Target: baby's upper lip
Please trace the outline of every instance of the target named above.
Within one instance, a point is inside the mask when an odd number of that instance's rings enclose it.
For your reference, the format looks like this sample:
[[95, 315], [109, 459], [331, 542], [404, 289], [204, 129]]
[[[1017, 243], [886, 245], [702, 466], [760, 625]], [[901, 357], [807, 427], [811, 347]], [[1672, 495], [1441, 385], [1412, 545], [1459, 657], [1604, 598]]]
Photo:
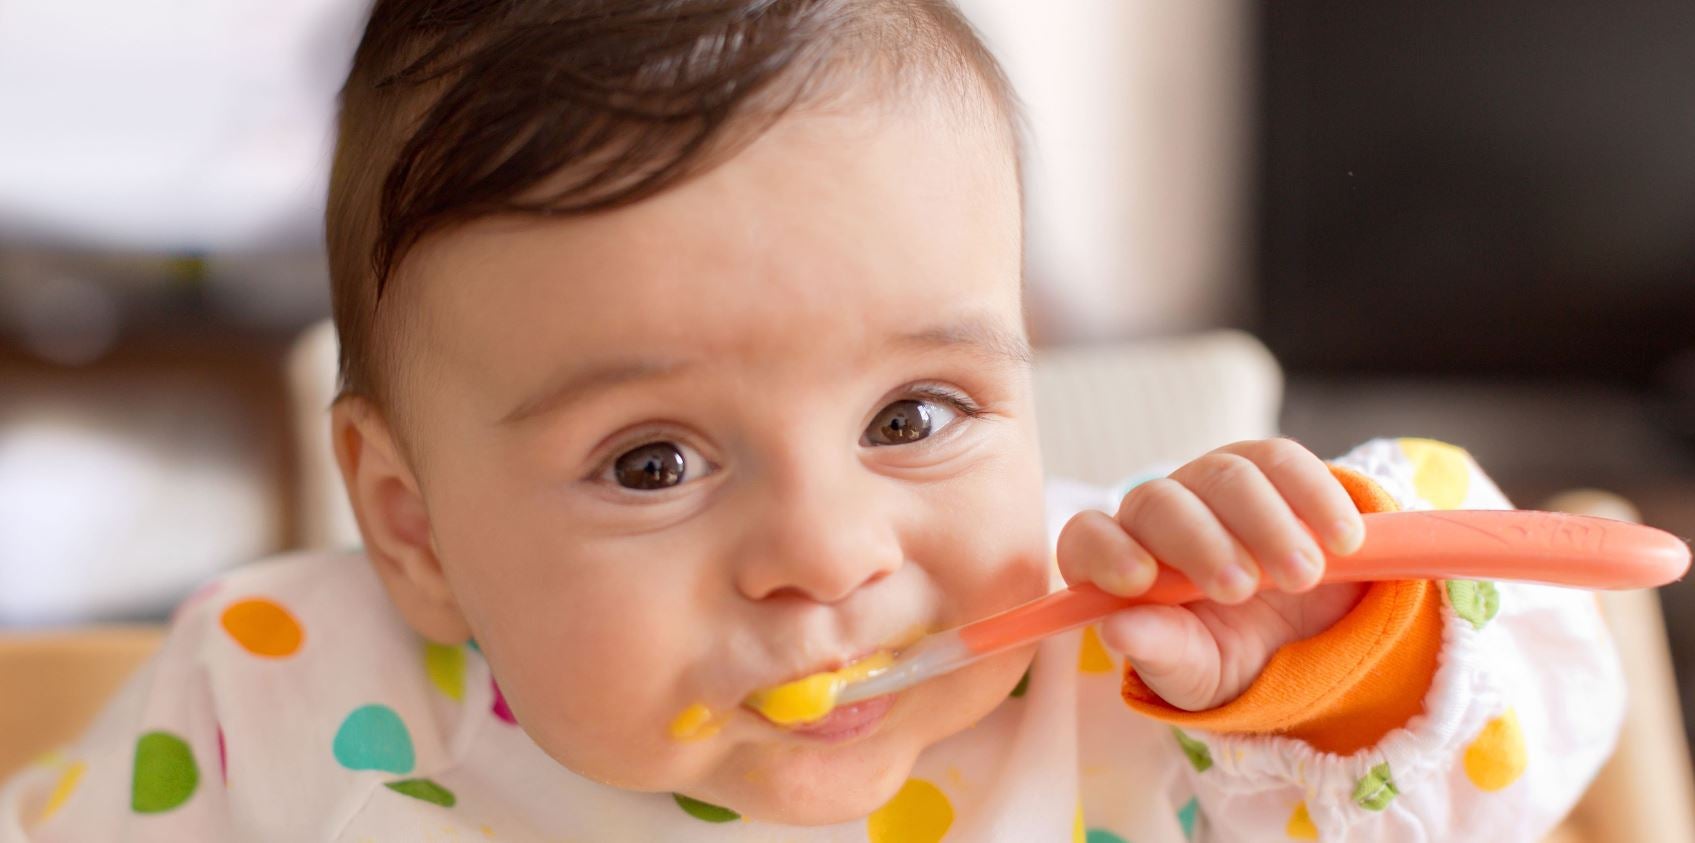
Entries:
[[821, 660], [810, 667], [780, 675], [770, 681], [766, 681], [756, 685], [755, 689], [775, 687], [802, 679], [816, 674], [835, 671], [883, 650], [893, 649], [885, 645], [875, 645], [851, 651], [849, 655], [832, 657]]
[[865, 646], [839, 648], [839, 655], [818, 660], [808, 667], [780, 672], [775, 671], [765, 680], [755, 685], [751, 690], [757, 690], [775, 687], [821, 673], [835, 671], [880, 652], [896, 652], [923, 636], [924, 628], [916, 627], [903, 633], [885, 637], [881, 642]]

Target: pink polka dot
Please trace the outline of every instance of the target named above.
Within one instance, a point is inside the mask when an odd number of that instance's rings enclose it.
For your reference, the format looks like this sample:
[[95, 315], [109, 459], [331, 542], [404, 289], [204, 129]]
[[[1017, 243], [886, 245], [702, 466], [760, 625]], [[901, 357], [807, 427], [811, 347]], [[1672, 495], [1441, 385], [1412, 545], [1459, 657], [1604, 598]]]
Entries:
[[509, 724], [516, 725], [517, 722], [506, 702], [497, 682], [491, 676], [491, 684], [493, 691], [493, 697], [492, 712], [500, 719]]
[[227, 763], [224, 732], [223, 734], [220, 724], [217, 728], [217, 738], [218, 754], [220, 765], [220, 773], [223, 782], [227, 785]]

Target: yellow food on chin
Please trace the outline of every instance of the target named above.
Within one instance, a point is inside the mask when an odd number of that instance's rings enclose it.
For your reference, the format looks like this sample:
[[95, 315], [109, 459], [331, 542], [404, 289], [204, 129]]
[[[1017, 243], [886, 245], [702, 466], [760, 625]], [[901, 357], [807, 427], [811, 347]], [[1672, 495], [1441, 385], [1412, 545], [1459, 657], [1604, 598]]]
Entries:
[[715, 720], [710, 709], [702, 703], [696, 703], [683, 710], [670, 724], [670, 735], [677, 740], [693, 740], [705, 738], [717, 733], [723, 724]]
[[879, 652], [834, 671], [817, 673], [788, 683], [756, 691], [747, 698], [746, 704], [777, 725], [794, 725], [816, 721], [828, 715], [835, 707], [837, 697], [846, 686], [880, 673], [892, 664], [893, 658], [889, 652]]

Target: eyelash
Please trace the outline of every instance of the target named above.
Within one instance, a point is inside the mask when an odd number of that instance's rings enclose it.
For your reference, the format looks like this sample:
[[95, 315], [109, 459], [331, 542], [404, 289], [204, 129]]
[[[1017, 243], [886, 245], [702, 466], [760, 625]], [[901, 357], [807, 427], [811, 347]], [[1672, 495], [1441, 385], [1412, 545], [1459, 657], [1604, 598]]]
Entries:
[[[935, 384], [919, 383], [905, 387], [894, 401], [907, 400], [915, 396], [933, 399], [949, 405], [966, 418], [976, 419], [987, 415], [988, 411], [964, 393], [951, 388]], [[673, 441], [656, 434], [651, 438], [636, 438], [629, 444], [619, 446], [601, 461], [590, 476], [590, 480], [598, 480], [615, 464], [618, 458], [629, 451], [659, 442]]]
[[969, 418], [978, 418], [985, 415], [987, 411], [962, 392], [949, 388], [931, 384], [919, 384], [908, 388], [902, 392], [908, 396], [922, 396], [939, 399], [950, 404], [963, 415]]

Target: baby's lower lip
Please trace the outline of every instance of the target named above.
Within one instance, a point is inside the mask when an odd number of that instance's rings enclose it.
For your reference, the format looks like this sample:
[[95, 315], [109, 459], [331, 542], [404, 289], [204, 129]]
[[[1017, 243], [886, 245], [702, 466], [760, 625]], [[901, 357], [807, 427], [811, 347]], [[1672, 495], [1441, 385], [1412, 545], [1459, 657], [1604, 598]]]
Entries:
[[894, 695], [884, 695], [837, 707], [821, 719], [809, 723], [782, 727], [787, 732], [830, 743], [836, 743], [848, 740], [873, 731], [884, 719], [894, 702]]

